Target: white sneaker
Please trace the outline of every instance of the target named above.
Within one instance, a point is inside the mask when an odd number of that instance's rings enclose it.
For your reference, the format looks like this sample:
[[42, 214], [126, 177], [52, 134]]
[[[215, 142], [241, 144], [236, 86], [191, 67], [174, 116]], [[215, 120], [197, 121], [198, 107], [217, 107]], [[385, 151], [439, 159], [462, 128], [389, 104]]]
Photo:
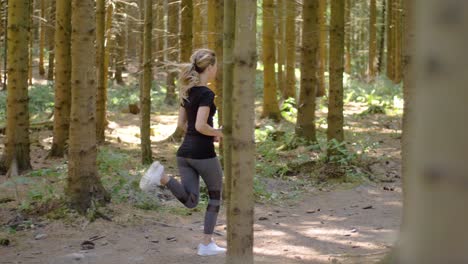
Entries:
[[224, 248], [217, 246], [215, 242], [213, 241], [208, 244], [209, 245], [199, 244], [197, 254], [201, 256], [209, 256], [221, 254], [226, 252], [226, 248]]
[[161, 186], [161, 178], [164, 172], [164, 166], [162, 165], [157, 161], [156, 161], [152, 163], [152, 164], [141, 179], [139, 185], [141, 190], [147, 192], [153, 189], [157, 186]]

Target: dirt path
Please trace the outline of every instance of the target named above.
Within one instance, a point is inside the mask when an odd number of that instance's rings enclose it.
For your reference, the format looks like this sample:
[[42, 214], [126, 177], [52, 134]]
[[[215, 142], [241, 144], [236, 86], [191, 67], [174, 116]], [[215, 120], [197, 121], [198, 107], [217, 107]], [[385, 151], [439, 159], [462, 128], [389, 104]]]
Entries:
[[[380, 128], [380, 132], [372, 136], [372, 141], [381, 144], [371, 154], [382, 159], [370, 167], [372, 174], [379, 179], [386, 179], [387, 183], [369, 183], [359, 186], [345, 188], [344, 186], [323, 190], [311, 189], [299, 200], [283, 202], [279, 205], [256, 204], [254, 253], [256, 263], [264, 264], [329, 263], [375, 263], [389, 251], [396, 238], [401, 216], [401, 183], [398, 175], [399, 167], [399, 139], [391, 134], [400, 127], [390, 122], [383, 122], [374, 117], [369, 117], [352, 126], [360, 128], [366, 133], [365, 129]], [[12, 238], [10, 246], [0, 246], [0, 263], [50, 263], [54, 264], [77, 263], [121, 264], [128, 263], [172, 263], [176, 264], [197, 263], [215, 264], [224, 263], [225, 256], [207, 257], [196, 256], [196, 247], [201, 239], [203, 212], [192, 211], [190, 215], [171, 214], [155, 211], [143, 211], [124, 205], [110, 204], [113, 213], [112, 223], [101, 219], [91, 223], [84, 222], [84, 218], [54, 221], [50, 220], [35, 224], [34, 228], [17, 232]], [[139, 140], [137, 134], [137, 117], [119, 113], [111, 117], [108, 138], [125, 146], [137, 146]], [[32, 147], [35, 151], [33, 165], [36, 169], [51, 166], [45, 158], [46, 149], [50, 146], [50, 131], [35, 133], [37, 144]], [[154, 142], [171, 134], [174, 128], [174, 117], [154, 117], [154, 131], [161, 132], [154, 135]], [[221, 246], [226, 246], [225, 212], [221, 210], [216, 239]], [[153, 144], [155, 158], [170, 157], [163, 161], [173, 165], [172, 155], [173, 149]], [[83, 251], [80, 244], [94, 236], [103, 237], [95, 241], [95, 248]], [[174, 200], [168, 200], [164, 206], [168, 208], [183, 208]], [[5, 218], [6, 209], [0, 207], [0, 225]], [[38, 234], [47, 234], [45, 238], [35, 239]], [[175, 171], [174, 167], [168, 166], [169, 170]], [[382, 123], [389, 129], [382, 129]]]
[[[382, 185], [365, 185], [346, 190], [316, 191], [306, 195], [302, 202], [289, 206], [256, 205], [255, 240], [255, 263], [372, 263], [388, 251], [395, 240], [401, 213], [401, 190], [385, 191]], [[121, 213], [111, 222], [100, 220], [88, 225], [69, 226], [59, 222], [51, 222], [34, 230], [18, 232], [12, 247], [0, 247], [1, 263], [190, 263], [224, 263], [224, 256], [208, 257], [200, 257], [195, 254], [195, 248], [201, 237], [202, 212], [195, 212], [189, 216], [161, 216], [154, 212], [129, 210], [127, 215], [124, 208], [113, 208]], [[81, 242], [95, 235], [105, 236], [95, 242], [95, 249], [84, 251], [80, 249]], [[217, 241], [225, 247], [224, 212], [220, 212]], [[34, 239], [37, 234], [47, 234], [46, 238], [39, 240]]]

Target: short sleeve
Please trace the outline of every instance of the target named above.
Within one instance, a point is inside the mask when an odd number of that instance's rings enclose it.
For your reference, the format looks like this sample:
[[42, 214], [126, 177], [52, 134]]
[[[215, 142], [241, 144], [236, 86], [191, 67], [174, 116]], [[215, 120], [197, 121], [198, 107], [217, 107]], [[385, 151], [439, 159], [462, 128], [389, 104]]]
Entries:
[[208, 91], [201, 94], [201, 96], [199, 106], [210, 106], [214, 103], [214, 99], [215, 95], [212, 91]]

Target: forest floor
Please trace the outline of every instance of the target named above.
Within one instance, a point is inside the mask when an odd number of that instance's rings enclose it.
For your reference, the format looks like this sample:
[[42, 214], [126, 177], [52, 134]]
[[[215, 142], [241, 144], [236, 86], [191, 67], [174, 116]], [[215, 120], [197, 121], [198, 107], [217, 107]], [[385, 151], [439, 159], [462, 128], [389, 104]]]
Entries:
[[[53, 201], [60, 193], [66, 180], [66, 161], [62, 159], [47, 159], [47, 152], [50, 148], [52, 132], [47, 128], [35, 130], [31, 136], [33, 171], [15, 182], [0, 176], [0, 245], [0, 263], [202, 263], [213, 264], [224, 263], [225, 256], [203, 257], [196, 256], [196, 247], [201, 239], [205, 201], [195, 209], [186, 209], [175, 200], [167, 189], [160, 189], [149, 198], [137, 192], [135, 186], [145, 168], [139, 164], [139, 117], [124, 110], [110, 113], [107, 140], [98, 157], [100, 174], [106, 187], [113, 196], [113, 202], [100, 212], [109, 219], [98, 218], [94, 222], [64, 209], [57, 209]], [[367, 177], [347, 181], [313, 182], [308, 179], [309, 170], [324, 170], [323, 166], [304, 169], [298, 173], [285, 173], [278, 177], [265, 177], [261, 179], [255, 207], [254, 242], [255, 263], [377, 263], [390, 251], [397, 238], [402, 208], [400, 141], [401, 124], [399, 115], [372, 114], [362, 116], [358, 114], [366, 110], [366, 105], [355, 103], [346, 104], [346, 133], [348, 142], [362, 142], [360, 150], [368, 155], [364, 166], [350, 165]], [[170, 142], [158, 142], [171, 134], [175, 127], [176, 115], [156, 115], [152, 117], [152, 136], [154, 157], [166, 164], [167, 170], [177, 174], [174, 154], [179, 144]], [[216, 239], [220, 245], [226, 246], [225, 212], [222, 208], [216, 230]], [[296, 151], [275, 154], [286, 159], [309, 152], [299, 147]], [[87, 240], [94, 243], [94, 249], [83, 249], [82, 243]], [[326, 113], [320, 109], [318, 115], [322, 122], [319, 126], [323, 137], [323, 119]], [[286, 120], [276, 127], [291, 127]], [[264, 121], [260, 121], [258, 127], [270, 126]], [[0, 136], [0, 145], [3, 146], [4, 136]]]

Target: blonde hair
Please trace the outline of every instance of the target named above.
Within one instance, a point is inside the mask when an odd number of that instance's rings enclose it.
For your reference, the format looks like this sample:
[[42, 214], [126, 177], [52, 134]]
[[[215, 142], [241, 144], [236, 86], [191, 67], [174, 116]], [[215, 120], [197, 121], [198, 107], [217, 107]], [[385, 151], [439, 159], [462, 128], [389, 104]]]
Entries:
[[214, 66], [216, 63], [216, 57], [215, 52], [209, 49], [199, 49], [194, 52], [191, 57], [190, 62], [182, 65], [182, 70], [179, 79], [178, 83], [179, 87], [179, 95], [180, 101], [183, 105], [184, 100], [188, 98], [188, 94], [191, 88], [200, 84], [200, 74], [204, 72], [210, 65]]

